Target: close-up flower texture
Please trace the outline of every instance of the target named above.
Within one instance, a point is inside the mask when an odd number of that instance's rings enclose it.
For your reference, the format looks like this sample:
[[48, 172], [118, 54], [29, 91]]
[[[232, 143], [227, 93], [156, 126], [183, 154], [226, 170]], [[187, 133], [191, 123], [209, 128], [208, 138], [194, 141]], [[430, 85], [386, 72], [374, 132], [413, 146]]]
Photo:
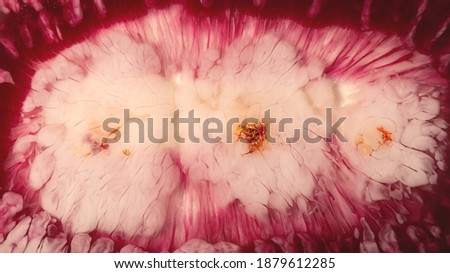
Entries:
[[449, 93], [450, 65], [450, 0], [65, 0], [0, 0], [0, 163], [0, 252], [450, 252]]

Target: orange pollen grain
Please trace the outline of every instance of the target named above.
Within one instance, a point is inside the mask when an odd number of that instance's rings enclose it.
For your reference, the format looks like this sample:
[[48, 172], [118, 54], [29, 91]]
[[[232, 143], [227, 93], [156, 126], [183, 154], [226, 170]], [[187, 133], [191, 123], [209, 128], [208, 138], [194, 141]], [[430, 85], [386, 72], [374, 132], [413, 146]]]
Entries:
[[382, 127], [378, 127], [377, 129], [380, 133], [381, 131], [382, 137], [382, 143], [387, 143], [385, 142], [391, 141], [393, 140], [392, 135], [393, 134]]
[[265, 137], [265, 125], [262, 123], [254, 124], [256, 123], [249, 123], [244, 126], [238, 125], [236, 135], [237, 133], [238, 140], [244, 140], [249, 146], [249, 152], [247, 153], [251, 153], [257, 150], [260, 150], [266, 138]]

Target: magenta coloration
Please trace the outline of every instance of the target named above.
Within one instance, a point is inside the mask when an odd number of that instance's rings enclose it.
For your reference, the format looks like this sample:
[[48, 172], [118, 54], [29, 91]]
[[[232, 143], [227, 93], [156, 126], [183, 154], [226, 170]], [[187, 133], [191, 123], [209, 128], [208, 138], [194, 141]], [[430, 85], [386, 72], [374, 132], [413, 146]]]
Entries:
[[[439, 0], [395, 1], [248, 0], [122, 1], [14, 1], [0, 1], [0, 122], [5, 131], [0, 137], [0, 252], [366, 252], [444, 252], [450, 250], [450, 229], [448, 217], [450, 203], [448, 138], [450, 58], [450, 4]], [[321, 126], [308, 126], [307, 133], [324, 139], [315, 144], [301, 139], [290, 144], [283, 140], [295, 134], [294, 127], [288, 125], [282, 130], [275, 124], [269, 128], [276, 141], [270, 144], [260, 137], [250, 153], [248, 142], [178, 143], [170, 132], [168, 141], [163, 143], [141, 142], [132, 126], [130, 142], [103, 143], [102, 138], [111, 136], [101, 128], [103, 120], [121, 115], [128, 108], [133, 118], [161, 120], [178, 110], [182, 118], [192, 109], [201, 118], [214, 117], [222, 121], [232, 118], [262, 117], [268, 109], [276, 119], [291, 118], [295, 122], [311, 118], [326, 120], [325, 109], [333, 109], [333, 118], [346, 117], [341, 130], [348, 143], [335, 138], [325, 141], [328, 133]], [[179, 133], [187, 139], [190, 130], [201, 136], [203, 127], [181, 128]], [[158, 135], [162, 125], [156, 122], [153, 131]], [[124, 129], [119, 123], [116, 132]]]

